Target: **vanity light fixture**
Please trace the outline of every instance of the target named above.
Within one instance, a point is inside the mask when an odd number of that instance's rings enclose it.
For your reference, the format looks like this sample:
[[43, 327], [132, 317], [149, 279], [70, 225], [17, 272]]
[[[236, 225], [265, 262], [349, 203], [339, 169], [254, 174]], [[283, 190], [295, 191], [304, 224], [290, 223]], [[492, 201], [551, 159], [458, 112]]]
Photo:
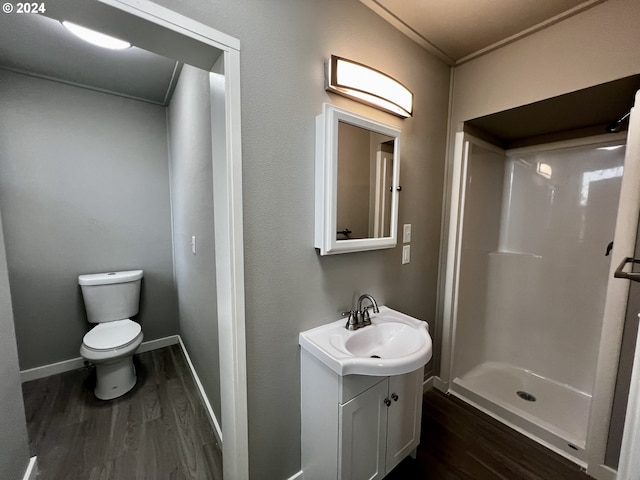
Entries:
[[89, 43], [103, 48], [115, 50], [123, 50], [131, 47], [130, 43], [102, 33], [76, 24], [65, 20], [61, 24], [69, 31], [79, 38]]
[[383, 73], [362, 64], [340, 57], [332, 55], [326, 64], [325, 73], [325, 90], [345, 96], [404, 118], [411, 117], [413, 110], [413, 93], [395, 79]]

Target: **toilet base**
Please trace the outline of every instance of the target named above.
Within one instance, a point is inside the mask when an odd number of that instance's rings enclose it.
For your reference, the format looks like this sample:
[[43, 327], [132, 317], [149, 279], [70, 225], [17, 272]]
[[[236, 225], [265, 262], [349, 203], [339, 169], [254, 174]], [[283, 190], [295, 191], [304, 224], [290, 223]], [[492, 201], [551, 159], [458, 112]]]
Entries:
[[137, 379], [132, 354], [113, 362], [107, 363], [96, 363], [96, 386], [94, 392], [96, 397], [102, 400], [110, 400], [121, 396], [127, 393], [135, 386]]

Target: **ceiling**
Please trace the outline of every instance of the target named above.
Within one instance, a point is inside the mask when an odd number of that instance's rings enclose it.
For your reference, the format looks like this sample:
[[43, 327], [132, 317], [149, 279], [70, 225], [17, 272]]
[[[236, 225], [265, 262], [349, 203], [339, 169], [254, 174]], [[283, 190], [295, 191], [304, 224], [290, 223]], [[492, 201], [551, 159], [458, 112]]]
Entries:
[[[166, 106], [182, 66], [175, 61], [135, 47], [122, 51], [109, 51], [88, 44], [71, 35], [57, 20], [41, 15], [1, 15], [0, 23], [0, 67], [120, 95]], [[404, 33], [450, 65], [457, 65], [493, 49], [576, 14], [605, 0], [360, 0]]]
[[[640, 75], [634, 75], [620, 79], [544, 100], [471, 120], [465, 122], [465, 130], [505, 149], [513, 148], [573, 138], [578, 138], [607, 133], [607, 127], [617, 120], [622, 118], [631, 108], [636, 91], [640, 90]], [[620, 123], [621, 131], [627, 131], [628, 121]]]
[[[456, 66], [569, 18], [606, 1], [600, 0], [359, 0], [364, 4], [431, 53], [452, 66]], [[606, 133], [608, 125], [624, 116], [632, 106], [635, 92], [640, 89], [640, 75], [636, 75], [465, 122], [464, 130], [506, 149]], [[629, 122], [621, 122], [621, 130], [626, 130]]]
[[1, 15], [0, 20], [0, 67], [11, 70], [95, 90], [162, 105], [167, 104], [175, 86], [181, 66], [179, 62], [136, 47], [123, 50], [109, 50], [94, 46], [79, 39], [66, 30], [58, 20], [41, 15]]
[[[168, 103], [182, 65], [176, 61], [136, 47], [121, 51], [111, 51], [90, 45], [70, 34], [58, 20], [41, 15], [1, 15], [0, 20], [0, 67], [89, 88], [163, 105]], [[603, 0], [360, 0], [418, 43], [451, 65], [456, 65], [590, 8]], [[486, 131], [493, 131], [501, 138], [509, 140], [524, 136], [522, 132], [513, 135], [495, 131], [493, 125], [476, 125]], [[106, 12], [88, 11], [83, 20], [107, 17]], [[56, 4], [80, 15], [79, 5], [65, 6], [68, 1], [59, 0]], [[64, 18], [64, 12], [58, 12], [51, 15]], [[121, 19], [113, 19], [112, 24], [118, 25]], [[194, 58], [194, 64], [198, 65], [199, 58]]]
[[409, 0], [359, 0], [426, 49], [451, 65], [459, 64], [579, 13], [606, 0]]

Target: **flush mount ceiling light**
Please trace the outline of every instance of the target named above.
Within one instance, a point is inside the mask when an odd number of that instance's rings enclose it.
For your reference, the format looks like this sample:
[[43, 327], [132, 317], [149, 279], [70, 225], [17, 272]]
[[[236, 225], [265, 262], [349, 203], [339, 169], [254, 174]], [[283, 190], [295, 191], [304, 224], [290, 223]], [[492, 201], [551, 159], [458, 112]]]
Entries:
[[362, 64], [336, 56], [332, 55], [326, 65], [325, 90], [345, 96], [404, 118], [411, 117], [413, 110], [413, 93], [396, 80], [383, 73]]
[[105, 34], [96, 31], [73, 23], [68, 21], [62, 21], [62, 25], [79, 38], [89, 43], [106, 49], [119, 50], [130, 48], [131, 44], [127, 42]]

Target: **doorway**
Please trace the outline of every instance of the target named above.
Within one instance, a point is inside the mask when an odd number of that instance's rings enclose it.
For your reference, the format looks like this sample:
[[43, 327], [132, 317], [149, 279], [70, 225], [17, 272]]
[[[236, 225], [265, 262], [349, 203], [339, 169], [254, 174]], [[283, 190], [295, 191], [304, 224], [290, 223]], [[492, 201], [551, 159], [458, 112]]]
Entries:
[[211, 149], [211, 166], [213, 173], [213, 209], [212, 214], [215, 231], [216, 288], [211, 294], [217, 296], [218, 336], [220, 364], [221, 416], [223, 442], [224, 478], [248, 478], [247, 436], [246, 365], [244, 326], [244, 290], [243, 267], [242, 198], [240, 121], [239, 42], [235, 39], [150, 2], [142, 1], [97, 0], [92, 2], [61, 1], [47, 7], [46, 15], [57, 20], [71, 20], [114, 36], [127, 39], [133, 44], [150, 51], [208, 71], [212, 130]]

